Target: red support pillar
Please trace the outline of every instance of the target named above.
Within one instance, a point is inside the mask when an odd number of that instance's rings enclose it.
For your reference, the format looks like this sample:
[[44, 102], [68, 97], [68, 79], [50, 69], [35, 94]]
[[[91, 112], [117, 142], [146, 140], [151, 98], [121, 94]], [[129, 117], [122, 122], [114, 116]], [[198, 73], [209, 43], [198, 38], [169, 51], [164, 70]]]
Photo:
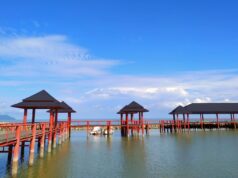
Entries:
[[48, 143], [48, 152], [51, 152], [52, 140], [52, 136], [53, 122], [54, 116], [53, 118], [53, 113], [51, 110], [50, 115], [49, 128]]
[[126, 134], [128, 137], [129, 133], [129, 124], [128, 113], [126, 113]]
[[69, 139], [71, 136], [71, 113], [69, 111], [68, 116], [68, 129]]
[[236, 130], [236, 125], [235, 114], [233, 114], [233, 121], [234, 127]]
[[131, 135], [133, 135], [134, 125], [133, 118], [134, 120], [133, 116], [133, 113], [131, 113]]
[[185, 118], [185, 114], [183, 114], [183, 121], [184, 129], [186, 129], [186, 123]]
[[25, 107], [24, 111], [23, 124], [26, 124], [27, 122], [27, 109]]
[[61, 122], [59, 125], [59, 137], [58, 135], [59, 140], [59, 144], [63, 143], [62, 142], [62, 133], [63, 127]]
[[142, 135], [144, 135], [144, 119], [143, 112], [141, 112], [141, 116], [142, 128]]
[[203, 129], [203, 114], [200, 114], [200, 128]]
[[40, 142], [40, 158], [43, 158], [44, 156], [44, 152], [45, 138], [45, 131], [46, 125], [44, 122], [42, 125], [42, 136]]
[[33, 108], [32, 111], [32, 123], [35, 123], [35, 108]]
[[217, 128], [219, 129], [220, 126], [219, 121], [219, 114], [217, 112], [216, 116]]
[[32, 138], [30, 142], [30, 150], [29, 161], [29, 165], [32, 166], [34, 162], [34, 150], [35, 146], [36, 132], [36, 125], [35, 122], [32, 126]]
[[121, 113], [120, 116], [120, 120], [121, 132], [121, 136], [125, 135], [124, 134], [123, 120], [123, 113]]
[[174, 127], [176, 133], [177, 132], [178, 122], [178, 114], [176, 114], [176, 118], [174, 123]]
[[88, 121], [86, 121], [87, 127], [87, 134], [89, 134], [89, 128], [90, 122]]
[[189, 114], [187, 114], [187, 124], [189, 131], [190, 129], [190, 123]]
[[16, 136], [15, 134], [16, 138], [16, 142], [14, 146], [13, 153], [13, 160], [12, 171], [12, 175], [16, 175], [17, 174], [18, 166], [19, 153], [20, 143], [20, 139], [21, 129], [19, 125], [16, 127]]
[[56, 108], [54, 115], [54, 123], [53, 127], [54, 125], [53, 131], [54, 129], [53, 134], [53, 148], [56, 148], [57, 140], [56, 136], [57, 138], [57, 130], [58, 116], [58, 111]]

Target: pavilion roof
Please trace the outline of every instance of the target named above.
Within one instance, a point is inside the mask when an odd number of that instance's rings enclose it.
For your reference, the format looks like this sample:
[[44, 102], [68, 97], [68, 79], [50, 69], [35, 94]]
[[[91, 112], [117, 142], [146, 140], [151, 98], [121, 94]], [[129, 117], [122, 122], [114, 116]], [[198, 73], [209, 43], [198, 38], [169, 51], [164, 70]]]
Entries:
[[190, 113], [184, 108], [186, 107], [180, 106], [177, 107], [168, 114], [181, 114]]
[[129, 104], [123, 107], [118, 113], [118, 114], [127, 113], [131, 113], [144, 112], [148, 112], [150, 111], [144, 108], [144, 107], [137, 103], [137, 102], [134, 101]]
[[47, 91], [43, 90], [33, 95], [22, 100], [22, 102], [13, 105], [11, 106], [17, 108], [34, 109], [58, 109], [62, 108], [60, 102], [50, 95]]
[[[60, 113], [75, 113], [76, 111], [71, 108], [73, 107], [71, 107], [66, 103], [63, 101], [59, 103], [61, 104], [60, 105], [63, 107], [61, 109], [57, 109], [57, 112]], [[56, 111], [53, 109], [51, 110], [46, 111], [49, 112], [51, 111], [54, 112]]]
[[187, 114], [185, 113], [194, 114], [217, 114], [217, 113], [221, 114], [225, 114], [238, 113], [238, 103], [193, 103], [181, 108], [184, 108], [182, 109], [174, 110], [169, 114]]

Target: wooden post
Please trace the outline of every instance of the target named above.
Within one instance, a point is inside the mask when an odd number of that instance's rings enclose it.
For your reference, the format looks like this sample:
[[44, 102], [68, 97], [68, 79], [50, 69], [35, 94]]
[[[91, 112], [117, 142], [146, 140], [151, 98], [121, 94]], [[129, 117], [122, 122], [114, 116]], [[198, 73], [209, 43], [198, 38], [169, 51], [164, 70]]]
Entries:
[[88, 121], [86, 121], [87, 127], [87, 134], [89, 134], [89, 128], [90, 122]]
[[176, 116], [175, 125], [175, 133], [178, 129], [179, 131], [179, 125], [178, 124], [179, 116], [177, 112]]
[[45, 131], [46, 125], [44, 122], [42, 125], [42, 136], [40, 142], [40, 158], [43, 158], [44, 156], [44, 152], [45, 138]]
[[133, 113], [131, 113], [131, 135], [133, 135], [134, 125], [133, 121], [134, 117], [133, 119]]
[[185, 118], [185, 114], [183, 112], [183, 119], [184, 131], [186, 128], [186, 123]]
[[66, 139], [66, 135], [67, 127], [66, 123], [63, 123], [64, 128], [63, 133], [63, 143]]
[[19, 125], [16, 127], [16, 141], [13, 152], [13, 160], [12, 171], [12, 175], [16, 175], [17, 173], [18, 167], [19, 151], [20, 143], [20, 139], [21, 129]]
[[30, 150], [29, 161], [29, 165], [32, 166], [34, 162], [34, 150], [35, 146], [36, 132], [36, 125], [35, 122], [32, 126], [32, 138], [30, 142]]
[[58, 138], [59, 140], [59, 144], [63, 143], [62, 142], [62, 123], [60, 123], [59, 126], [59, 134]]
[[71, 114], [72, 113], [68, 112], [68, 127], [69, 139], [71, 136]]
[[187, 127], [188, 125], [188, 130], [190, 130], [190, 123], [189, 114], [187, 112], [187, 125], [188, 123]]
[[23, 124], [26, 124], [27, 122], [27, 109], [25, 107], [24, 111]]
[[54, 117], [54, 124], [53, 139], [53, 148], [56, 148], [57, 140], [56, 136], [57, 138], [57, 129], [58, 115], [58, 111], [56, 108], [54, 115], [55, 119]]
[[35, 123], [35, 108], [33, 108], [32, 111], [32, 123]]
[[8, 153], [7, 164], [10, 165], [12, 160], [13, 149], [13, 145], [9, 145], [8, 149]]
[[142, 135], [144, 135], [144, 119], [143, 112], [141, 112], [141, 116], [142, 128]]
[[200, 128], [203, 129], [203, 114], [200, 113]]
[[218, 130], [220, 126], [218, 125], [220, 125], [219, 122], [219, 116], [217, 112], [216, 116], [217, 126]]
[[233, 114], [233, 119], [234, 127], [236, 130], [236, 123], [235, 114]]
[[51, 152], [52, 140], [52, 136], [53, 122], [53, 113], [51, 110], [50, 115], [49, 128], [48, 143], [48, 152]]
[[124, 131], [123, 124], [123, 113], [121, 113], [120, 116], [120, 121], [121, 131], [121, 135], [122, 137], [124, 132], [123, 129]]
[[127, 121], [129, 121], [128, 117], [128, 113], [126, 113], [126, 135], [129, 136], [129, 122]]

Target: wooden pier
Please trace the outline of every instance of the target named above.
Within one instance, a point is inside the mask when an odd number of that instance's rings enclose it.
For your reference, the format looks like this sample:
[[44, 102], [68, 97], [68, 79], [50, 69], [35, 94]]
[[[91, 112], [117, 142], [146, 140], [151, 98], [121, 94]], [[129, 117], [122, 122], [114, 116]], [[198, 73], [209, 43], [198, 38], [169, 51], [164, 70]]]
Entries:
[[[113, 129], [119, 129], [122, 137], [137, 136], [148, 134], [151, 129], [157, 129], [161, 134], [169, 132], [174, 133], [190, 132], [192, 130], [201, 130], [226, 129], [236, 129], [238, 125], [236, 118], [236, 114], [238, 114], [238, 103], [194, 103], [184, 107], [179, 106], [169, 113], [174, 116], [172, 120], [159, 119], [155, 120], [150, 120], [144, 119], [144, 113], [150, 111], [134, 101], [124, 107], [117, 113], [121, 115], [119, 120], [81, 120], [71, 119], [71, 113], [75, 112], [71, 107], [64, 102], [60, 102], [57, 100], [44, 90], [43, 90], [29, 97], [24, 99], [19, 103], [12, 105], [12, 107], [24, 109], [23, 119], [22, 123], [10, 123], [0, 124], [0, 153], [8, 153], [8, 162], [12, 164], [12, 176], [17, 174], [18, 165], [20, 154], [24, 156], [25, 147], [29, 147], [29, 165], [32, 166], [34, 162], [35, 143], [38, 143], [38, 147], [40, 148], [40, 158], [43, 158], [45, 150], [48, 152], [57, 147], [57, 144], [62, 144], [66, 139], [70, 138], [71, 130], [84, 129], [89, 134], [92, 128], [98, 126], [104, 129], [109, 133]], [[49, 114], [49, 122], [35, 122], [36, 109], [46, 109]], [[67, 113], [67, 121], [58, 121], [58, 113]], [[31, 122], [27, 121], [28, 110], [32, 110]], [[211, 115], [211, 114], [215, 115], [215, 118], [205, 118], [206, 115]], [[195, 114], [199, 115], [199, 118], [189, 118]], [[225, 114], [229, 114], [230, 118], [221, 118]], [[46, 144], [48, 148], [44, 148]]]
[[[25, 147], [29, 147], [29, 166], [33, 165], [34, 161], [35, 143], [38, 143], [40, 150], [40, 158], [44, 158], [45, 146], [47, 142], [48, 148], [47, 147], [48, 152], [51, 152], [52, 146], [50, 143], [52, 142], [56, 144], [56, 139], [58, 140], [58, 144], [60, 144], [69, 138], [69, 127], [68, 122], [58, 122], [54, 127], [52, 123], [44, 122], [40, 122], [38, 123], [25, 123], [27, 124], [18, 123], [0, 124], [0, 149], [1, 147], [0, 153], [8, 153], [8, 163], [12, 162], [12, 173], [13, 175], [17, 174], [19, 156], [24, 154]], [[30, 143], [27, 146], [26, 143]], [[52, 147], [55, 148], [55, 146]]]

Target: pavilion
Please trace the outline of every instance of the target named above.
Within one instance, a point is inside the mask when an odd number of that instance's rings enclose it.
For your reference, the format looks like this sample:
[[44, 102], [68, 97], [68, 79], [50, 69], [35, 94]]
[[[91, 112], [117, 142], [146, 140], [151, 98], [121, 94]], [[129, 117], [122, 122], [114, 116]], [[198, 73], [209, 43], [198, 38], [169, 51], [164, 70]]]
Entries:
[[63, 108], [59, 101], [57, 100], [46, 91], [44, 90], [41, 91], [33, 95], [22, 100], [22, 102], [12, 105], [12, 107], [24, 109], [24, 112], [23, 123], [27, 123], [27, 111], [30, 109], [32, 109], [32, 121], [30, 122], [34, 123], [35, 121], [35, 115], [36, 109], [48, 109], [57, 111], [59, 109], [63, 109]]
[[[27, 122], [27, 111], [30, 109], [32, 109], [32, 118], [31, 122], [34, 123], [35, 123], [35, 117], [36, 109], [46, 109], [55, 110], [55, 116], [57, 116], [56, 112], [57, 113], [59, 109], [63, 109], [63, 108], [59, 101], [57, 100], [46, 91], [44, 90], [41, 91], [33, 95], [22, 100], [22, 102], [12, 105], [12, 107], [24, 109], [23, 124], [26, 124]], [[48, 152], [51, 152], [52, 138], [52, 134], [54, 134], [53, 131], [54, 113], [52, 112], [50, 112], [49, 127], [50, 133], [49, 131], [48, 142]], [[41, 146], [44, 147], [44, 139], [42, 139], [42, 141]], [[22, 148], [24, 148], [24, 142], [22, 145]], [[57, 119], [56, 117], [55, 120]]]
[[[139, 125], [140, 125], [142, 130], [142, 134], [144, 134], [144, 119], [143, 114], [144, 112], [148, 112], [150, 111], [146, 109], [141, 105], [134, 101], [129, 104], [123, 107], [117, 114], [120, 114], [121, 116], [121, 120], [120, 118], [121, 124], [121, 132], [123, 136], [128, 135], [129, 135], [129, 114], [130, 116], [130, 123], [133, 124], [134, 118], [134, 114], [137, 114], [138, 112], [138, 117]], [[125, 115], [125, 121], [123, 117], [123, 116]]]
[[[201, 127], [203, 126], [204, 120], [204, 114], [212, 114], [216, 115], [217, 128], [218, 127], [219, 129], [219, 114], [229, 114], [231, 119], [231, 121], [235, 123], [235, 119], [235, 114], [238, 114], [238, 103], [193, 103], [183, 107], [181, 106], [179, 106], [169, 113], [173, 115], [173, 118], [174, 120], [179, 119], [179, 115], [183, 115], [183, 120], [185, 121], [187, 115], [187, 121], [189, 121], [189, 115], [199, 114], [200, 115], [200, 119]], [[236, 126], [234, 123], [234, 127], [236, 127]]]
[[61, 107], [62, 105], [62, 109], [58, 109], [56, 114], [54, 108], [53, 110], [49, 110], [46, 112], [53, 112], [55, 114], [56, 122], [57, 124], [58, 118], [58, 113], [64, 113], [68, 114], [67, 122], [68, 124], [69, 137], [71, 137], [71, 113], [76, 113], [76, 111], [71, 108], [73, 107], [71, 107], [66, 103], [64, 101], [60, 102]]

